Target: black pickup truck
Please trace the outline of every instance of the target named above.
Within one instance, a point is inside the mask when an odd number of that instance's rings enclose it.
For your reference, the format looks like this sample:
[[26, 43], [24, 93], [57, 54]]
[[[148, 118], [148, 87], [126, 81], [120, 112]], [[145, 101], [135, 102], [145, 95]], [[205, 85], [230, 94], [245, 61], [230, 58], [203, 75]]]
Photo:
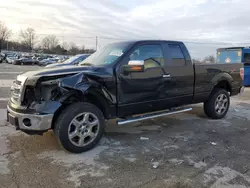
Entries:
[[104, 48], [96, 52], [77, 66], [72, 66], [61, 68], [44, 69], [37, 71], [32, 71], [19, 75], [11, 88], [11, 96], [7, 108], [7, 120], [18, 129], [29, 134], [41, 134], [52, 129], [62, 145], [67, 150], [74, 153], [84, 152], [92, 148], [98, 143], [104, 132], [105, 120], [117, 118], [118, 125], [187, 111], [192, 109], [186, 105], [203, 102], [205, 114], [209, 117], [215, 119], [223, 118], [226, 114], [230, 105], [230, 96], [240, 94], [243, 90], [243, 73], [242, 64], [193, 64], [188, 51], [182, 42], [172, 41], [146, 40], [143, 41], [132, 41], [109, 44]]

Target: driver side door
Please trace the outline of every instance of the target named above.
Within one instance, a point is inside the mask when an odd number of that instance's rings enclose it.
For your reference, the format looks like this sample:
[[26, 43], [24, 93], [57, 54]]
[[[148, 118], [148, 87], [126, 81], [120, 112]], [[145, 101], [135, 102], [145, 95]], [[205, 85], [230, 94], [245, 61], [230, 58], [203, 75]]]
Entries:
[[162, 102], [165, 98], [164, 93], [164, 68], [165, 60], [163, 50], [161, 43], [154, 43], [150, 42], [150, 44], [145, 43], [134, 46], [130, 53], [123, 61], [123, 65], [127, 65], [129, 61], [137, 60], [144, 61], [144, 72], [135, 72], [125, 73], [120, 69], [119, 69], [117, 81], [118, 81], [117, 93], [118, 108], [118, 114], [120, 117], [135, 114], [148, 112], [160, 109], [161, 108], [165, 108]]

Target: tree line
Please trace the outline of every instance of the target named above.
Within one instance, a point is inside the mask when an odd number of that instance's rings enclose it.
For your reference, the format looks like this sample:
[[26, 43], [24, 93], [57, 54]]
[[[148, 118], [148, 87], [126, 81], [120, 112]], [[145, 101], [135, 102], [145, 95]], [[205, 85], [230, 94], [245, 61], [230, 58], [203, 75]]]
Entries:
[[211, 55], [204, 57], [202, 60], [192, 59], [193, 63], [216, 63], [216, 59], [215, 56]]
[[[63, 42], [61, 45], [59, 39], [54, 35], [49, 35], [42, 38], [39, 43], [37, 42], [38, 38], [38, 36], [36, 33], [35, 29], [31, 28], [27, 28], [23, 30], [20, 31], [19, 36], [19, 41], [10, 41], [9, 39], [12, 34], [12, 32], [4, 23], [0, 21], [0, 52], [2, 48], [3, 49], [6, 50], [8, 49], [13, 51], [30, 52], [36, 52], [43, 53], [54, 54], [73, 55], [81, 53], [92, 53], [96, 50], [87, 48], [86, 49], [84, 45], [80, 47], [73, 43], [69, 43]], [[194, 64], [195, 63], [216, 63], [216, 58], [212, 55], [206, 57], [201, 60], [193, 59]]]
[[0, 51], [3, 50], [17, 51], [24, 52], [30, 52], [45, 53], [52, 54], [73, 55], [83, 53], [92, 53], [96, 50], [87, 48], [86, 49], [84, 45], [80, 47], [78, 46], [74, 43], [73, 42], [69, 43], [63, 42], [61, 45], [59, 39], [54, 35], [49, 35], [42, 38], [41, 39], [39, 43], [38, 40], [39, 35], [38, 37], [34, 28], [28, 28], [20, 30], [19, 35], [19, 39], [18, 41], [14, 41], [10, 40], [12, 33], [11, 29], [8, 28], [4, 23], [0, 21]]

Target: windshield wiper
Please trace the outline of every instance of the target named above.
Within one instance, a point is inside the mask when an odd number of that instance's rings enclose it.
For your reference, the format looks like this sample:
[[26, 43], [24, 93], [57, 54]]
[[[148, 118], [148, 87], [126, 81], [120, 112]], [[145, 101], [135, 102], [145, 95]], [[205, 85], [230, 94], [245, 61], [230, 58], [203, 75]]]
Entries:
[[82, 66], [86, 66], [84, 65], [89, 66], [95, 66], [93, 64], [86, 62], [78, 65]]

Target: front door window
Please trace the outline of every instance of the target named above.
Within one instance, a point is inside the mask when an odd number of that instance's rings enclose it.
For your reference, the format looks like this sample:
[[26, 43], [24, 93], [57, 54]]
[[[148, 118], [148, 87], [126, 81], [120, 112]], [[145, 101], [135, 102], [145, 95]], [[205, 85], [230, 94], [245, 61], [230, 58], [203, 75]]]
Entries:
[[162, 45], [141, 45], [132, 52], [130, 56], [129, 55], [130, 60], [144, 60], [144, 63], [145, 69], [149, 68], [160, 67], [164, 65], [164, 61], [163, 52], [161, 46]]

